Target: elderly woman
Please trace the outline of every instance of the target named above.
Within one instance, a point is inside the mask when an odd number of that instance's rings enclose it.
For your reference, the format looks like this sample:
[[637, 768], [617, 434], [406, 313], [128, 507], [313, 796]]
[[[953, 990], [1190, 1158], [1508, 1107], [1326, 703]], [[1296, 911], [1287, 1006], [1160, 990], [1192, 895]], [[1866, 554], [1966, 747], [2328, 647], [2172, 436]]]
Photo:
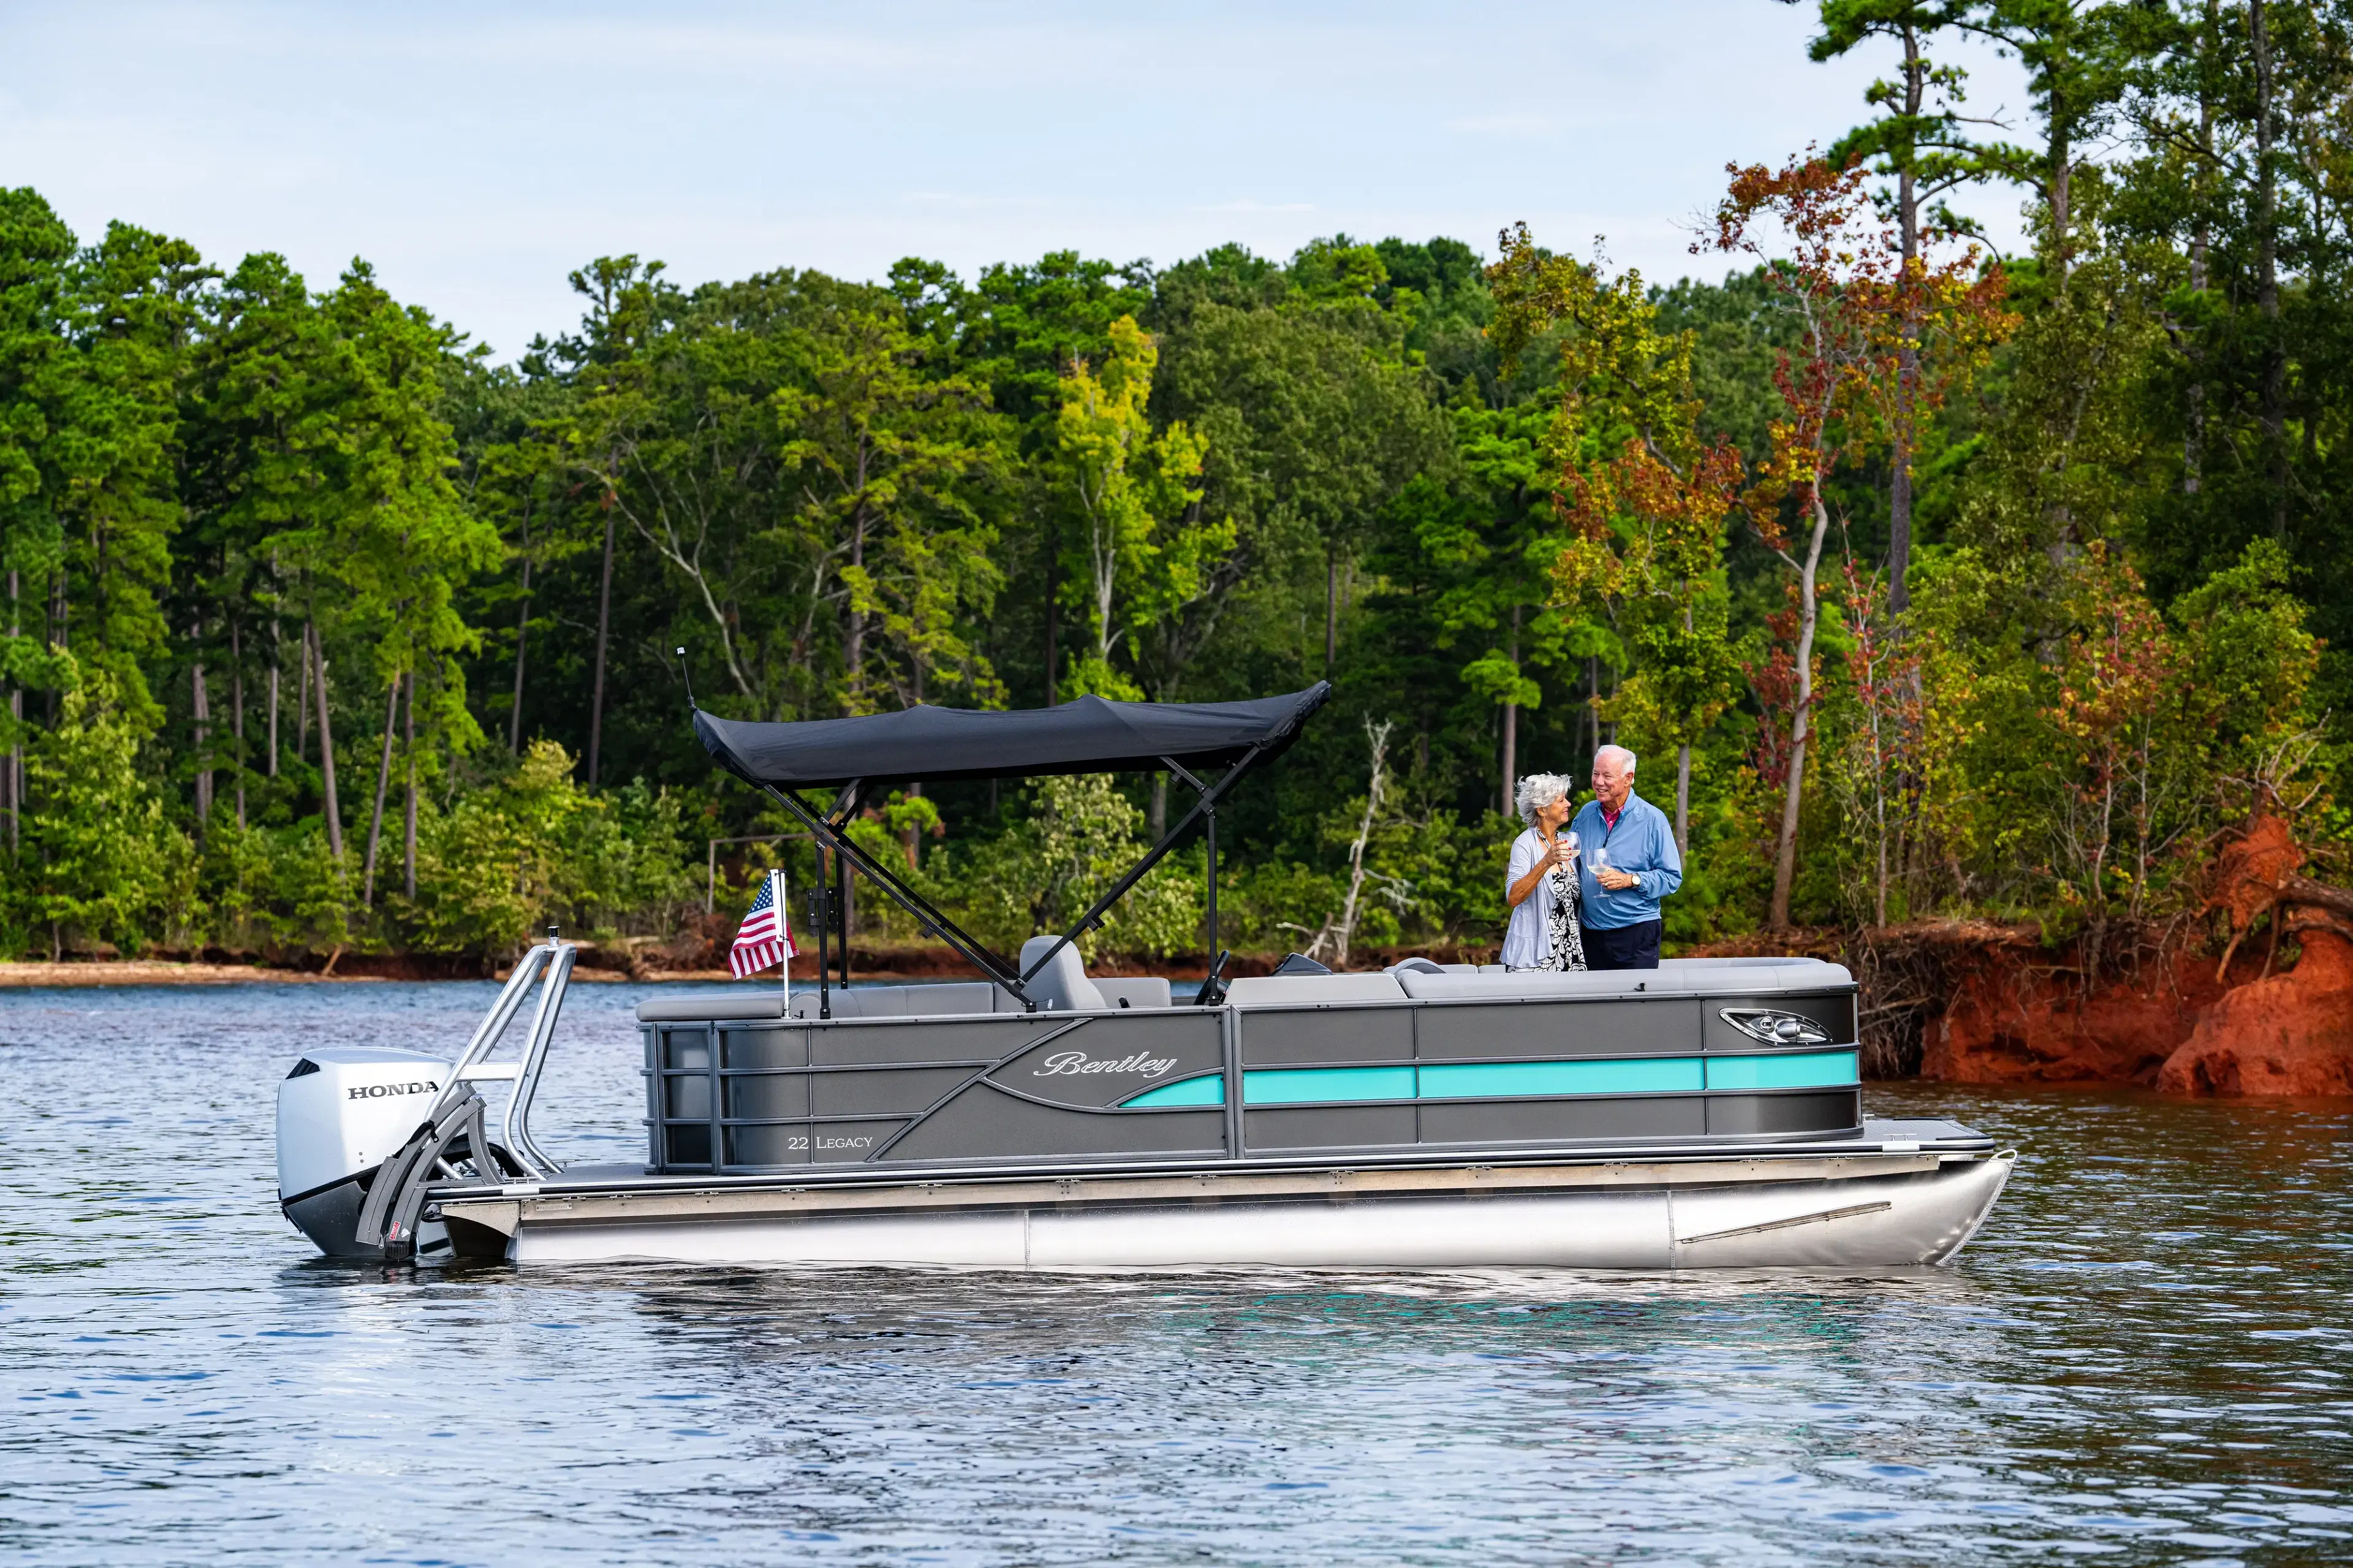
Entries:
[[1564, 776], [1539, 773], [1519, 780], [1515, 803], [1527, 827], [1511, 847], [1505, 893], [1511, 914], [1502, 954], [1503, 965], [1511, 970], [1580, 971], [1587, 968], [1577, 910], [1577, 840], [1562, 829], [1570, 814], [1569, 795], [1574, 782]]

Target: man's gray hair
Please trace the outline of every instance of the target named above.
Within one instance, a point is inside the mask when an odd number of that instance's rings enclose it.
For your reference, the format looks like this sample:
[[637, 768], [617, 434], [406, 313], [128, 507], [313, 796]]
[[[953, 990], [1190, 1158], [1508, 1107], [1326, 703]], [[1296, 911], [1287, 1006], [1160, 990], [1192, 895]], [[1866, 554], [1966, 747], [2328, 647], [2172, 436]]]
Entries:
[[1637, 760], [1635, 753], [1626, 748], [1614, 744], [1605, 744], [1597, 750], [1593, 757], [1597, 763], [1609, 760], [1621, 760], [1626, 772], [1630, 774], [1636, 771]]
[[1563, 775], [1548, 773], [1535, 773], [1523, 776], [1518, 782], [1515, 792], [1515, 804], [1525, 826], [1535, 827], [1539, 809], [1570, 795], [1576, 782]]

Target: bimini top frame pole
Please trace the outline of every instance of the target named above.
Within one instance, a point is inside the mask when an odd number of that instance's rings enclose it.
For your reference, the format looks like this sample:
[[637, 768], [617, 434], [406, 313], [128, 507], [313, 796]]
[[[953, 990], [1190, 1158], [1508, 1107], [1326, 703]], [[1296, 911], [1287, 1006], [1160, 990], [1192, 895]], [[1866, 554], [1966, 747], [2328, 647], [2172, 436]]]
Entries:
[[[1136, 865], [1098, 900], [1052, 947], [1046, 950], [1019, 977], [1025, 984], [1047, 965], [1058, 952], [1098, 923], [1103, 913], [1145, 875], [1150, 871], [1195, 822], [1208, 818], [1213, 836], [1215, 805], [1250, 768], [1260, 753], [1256, 747], [1236, 763], [1216, 784], [1205, 787], [1198, 779], [1168, 758], [1160, 760], [1199, 794], [1196, 805]], [[1215, 912], [1215, 860], [1208, 865], [1210, 911]]]
[[[800, 724], [727, 721], [694, 709], [696, 733], [721, 765], [769, 795], [811, 830], [820, 848], [829, 848], [866, 876], [989, 979], [1034, 1008], [1026, 985], [1060, 950], [1086, 932], [1200, 820], [1214, 836], [1216, 806], [1254, 765], [1282, 753], [1330, 693], [1328, 681], [1298, 693], [1245, 702], [1187, 704], [1124, 703], [1090, 697], [1057, 708], [1012, 712], [980, 712], [929, 708]], [[1020, 969], [965, 931], [892, 871], [850, 840], [847, 831], [874, 784], [901, 777], [945, 781], [1166, 769], [1196, 791], [1195, 807], [1028, 968]], [[820, 811], [800, 796], [801, 788], [838, 787], [833, 807]], [[1212, 784], [1195, 773], [1222, 764], [1226, 772]]]
[[[809, 826], [821, 846], [833, 849], [873, 880], [919, 921], [925, 931], [938, 936], [997, 984], [1034, 1007], [1025, 987], [1062, 949], [1099, 924], [1105, 912], [1170, 851], [1197, 821], [1212, 818], [1217, 804], [1249, 770], [1261, 752], [1254, 747], [1211, 785], [1167, 758], [1162, 761], [1199, 795], [1192, 809], [1026, 970], [1019, 970], [965, 931], [890, 869], [850, 841], [846, 829], [861, 806], [866, 793], [862, 780], [846, 788], [832, 812], [818, 813], [791, 792], [764, 784], [765, 791]], [[1214, 909], [1214, 867], [1210, 905]]]

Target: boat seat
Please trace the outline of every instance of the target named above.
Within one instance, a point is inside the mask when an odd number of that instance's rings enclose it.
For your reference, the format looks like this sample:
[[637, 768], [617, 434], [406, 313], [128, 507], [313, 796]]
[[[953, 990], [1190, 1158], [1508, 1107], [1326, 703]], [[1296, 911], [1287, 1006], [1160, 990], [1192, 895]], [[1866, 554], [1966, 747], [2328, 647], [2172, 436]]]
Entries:
[[[1028, 984], [1028, 991], [1041, 1011], [1088, 1011], [1107, 1009], [1114, 1005], [1086, 974], [1076, 944], [1064, 944]], [[1033, 937], [1024, 943], [1018, 960], [1019, 970], [1026, 974], [1040, 956], [1062, 939], [1051, 934]]]
[[1481, 972], [1474, 975], [1438, 974], [1407, 972], [1395, 977], [1406, 993], [1418, 1000], [1599, 997], [1671, 994], [1754, 995], [1819, 991], [1852, 985], [1852, 974], [1842, 966], [1810, 959], [1765, 963], [1705, 963], [1653, 970], [1588, 972]]
[[1163, 977], [1130, 977], [1126, 978], [1097, 978], [1092, 982], [1112, 1008], [1166, 1008], [1172, 1005], [1171, 984]]
[[1239, 978], [1230, 983], [1227, 994], [1228, 1004], [1240, 1008], [1300, 1005], [1394, 1002], [1406, 1000], [1407, 992], [1399, 987], [1402, 981], [1439, 979], [1442, 977], [1372, 973], [1311, 975], [1274, 975]]
[[786, 999], [785, 992], [746, 986], [732, 990], [659, 994], [646, 998], [637, 1005], [636, 1018], [643, 1023], [702, 1022], [786, 1017]]
[[1720, 957], [1703, 957], [1662, 959], [1659, 967], [1662, 970], [1694, 970], [1749, 966], [1770, 966], [1812, 964], [1822, 961], [1800, 955], [1780, 955], [1777, 956]]
[[[968, 1016], [1020, 1010], [1011, 995], [987, 981], [833, 989], [828, 1002], [833, 1018]], [[815, 989], [795, 992], [790, 1016], [796, 1018], [816, 1018], [819, 1013], [819, 995]]]

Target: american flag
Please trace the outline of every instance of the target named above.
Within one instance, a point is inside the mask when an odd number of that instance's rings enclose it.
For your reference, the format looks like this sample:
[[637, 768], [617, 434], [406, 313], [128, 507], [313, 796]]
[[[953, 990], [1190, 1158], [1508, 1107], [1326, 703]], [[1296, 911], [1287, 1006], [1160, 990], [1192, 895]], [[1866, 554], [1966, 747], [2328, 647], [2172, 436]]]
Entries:
[[786, 919], [783, 872], [776, 870], [768, 872], [733, 943], [730, 960], [734, 977], [742, 978], [797, 954]]

